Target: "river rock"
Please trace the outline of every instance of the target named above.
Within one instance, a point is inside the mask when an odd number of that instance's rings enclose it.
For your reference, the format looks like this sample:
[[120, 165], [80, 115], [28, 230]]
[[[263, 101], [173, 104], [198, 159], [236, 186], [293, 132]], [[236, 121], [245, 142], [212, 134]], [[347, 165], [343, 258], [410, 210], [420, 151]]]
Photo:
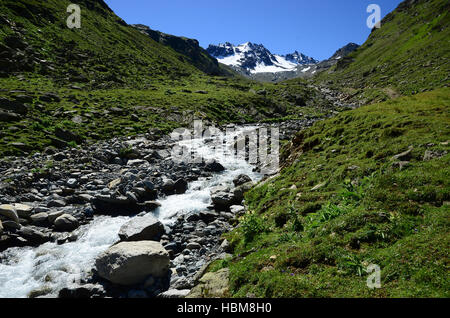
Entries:
[[188, 188], [188, 182], [186, 180], [182, 179], [178, 179], [175, 183], [174, 186], [175, 192], [178, 194], [182, 194], [186, 192]]
[[19, 203], [15, 203], [14, 205], [13, 203], [14, 208], [16, 211], [19, 217], [24, 218], [29, 218], [33, 210], [33, 207], [28, 205]]
[[105, 296], [105, 291], [102, 285], [96, 284], [88, 284], [80, 286], [76, 285], [72, 285], [64, 288], [60, 291], [58, 297], [61, 298], [71, 299], [90, 298], [99, 298]]
[[230, 207], [231, 214], [232, 213], [236, 215], [241, 215], [245, 213], [245, 207], [240, 205], [234, 205]]
[[233, 179], [233, 183], [236, 187], [244, 184], [248, 182], [251, 182], [252, 180], [249, 176], [244, 174], [241, 174], [237, 176], [237, 177]]
[[64, 207], [68, 204], [63, 200], [53, 200], [49, 202], [48, 202], [47, 206], [48, 208], [57, 207]]
[[54, 224], [55, 220], [59, 217], [63, 215], [65, 213], [62, 211], [56, 211], [58, 212], [53, 212], [48, 214], [48, 221], [52, 224]]
[[38, 245], [46, 242], [49, 241], [49, 236], [35, 229], [28, 227], [21, 227], [18, 231], [17, 233], [22, 237], [26, 239], [30, 244], [34, 245]]
[[140, 208], [138, 207], [137, 203], [124, 196], [112, 197], [108, 195], [97, 195], [91, 202], [92, 207], [94, 211], [99, 214], [108, 215], [129, 215], [135, 213], [140, 212]]
[[68, 187], [73, 189], [77, 187], [78, 185], [78, 180], [74, 178], [71, 178], [67, 180], [66, 184]]
[[164, 277], [168, 272], [170, 260], [168, 253], [159, 242], [149, 241], [140, 241], [138, 242], [121, 242], [111, 247], [97, 258], [96, 263], [97, 272], [99, 276], [115, 284], [122, 285], [134, 285], [145, 281], [148, 276], [159, 277]]
[[145, 211], [148, 212], [153, 211], [161, 207], [161, 203], [160, 203], [156, 201], [146, 201], [146, 202], [138, 204], [138, 205], [141, 209], [141, 211]]
[[217, 219], [219, 216], [219, 214], [213, 211], [201, 211], [199, 214], [199, 218], [206, 223], [210, 223]]
[[175, 183], [174, 181], [170, 179], [166, 179], [162, 185], [162, 191], [166, 194], [170, 194], [174, 192], [175, 190]]
[[187, 244], [186, 249], [191, 250], [196, 250], [201, 249], [202, 246], [199, 243], [195, 242], [191, 242]]
[[8, 218], [17, 223], [19, 223], [19, 217], [13, 205], [7, 204], [4, 204], [0, 205], [0, 215], [2, 215]]
[[48, 220], [48, 214], [44, 212], [40, 212], [42, 213], [38, 213], [31, 215], [31, 219], [33, 224], [36, 225], [41, 225], [45, 224]]
[[225, 210], [227, 209], [236, 202], [235, 197], [233, 193], [231, 193], [229, 189], [225, 187], [217, 187], [211, 190], [211, 199], [213, 204], [216, 209], [221, 210]]
[[222, 164], [221, 164], [214, 159], [209, 159], [211, 160], [206, 161], [205, 165], [205, 169], [208, 171], [213, 172], [221, 172], [225, 170], [225, 169]]
[[133, 218], [132, 220], [126, 223], [121, 227], [119, 232], [119, 236], [122, 241], [137, 241], [154, 240], [158, 240], [165, 232], [163, 224], [156, 218], [150, 214], [146, 214], [148, 215]]
[[3, 225], [4, 229], [11, 230], [16, 231], [14, 230], [19, 230], [21, 227], [22, 226], [18, 223], [14, 221], [10, 220], [5, 220], [7, 221], [3, 221]]
[[198, 285], [195, 286], [185, 298], [222, 298], [227, 297], [229, 288], [229, 270], [227, 267], [216, 272], [211, 272], [207, 273], [202, 277], [200, 279]]
[[78, 220], [76, 218], [69, 214], [64, 214], [55, 219], [54, 224], [56, 230], [59, 231], [70, 232], [78, 228], [79, 224]]
[[252, 182], [247, 182], [235, 188], [233, 192], [235, 203], [240, 204], [244, 198], [244, 194], [252, 188], [255, 184]]

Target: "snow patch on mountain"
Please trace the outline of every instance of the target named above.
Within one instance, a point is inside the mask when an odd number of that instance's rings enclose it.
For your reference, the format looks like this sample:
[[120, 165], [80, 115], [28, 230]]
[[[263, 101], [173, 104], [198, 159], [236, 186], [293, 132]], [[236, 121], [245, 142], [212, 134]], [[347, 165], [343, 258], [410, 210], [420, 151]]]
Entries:
[[296, 51], [292, 54], [282, 55], [273, 54], [261, 44], [256, 44], [249, 42], [236, 46], [227, 42], [227, 43], [216, 45], [211, 45], [207, 48], [207, 52], [214, 57], [221, 63], [236, 68], [241, 69], [251, 74], [266, 73], [274, 73], [291, 71], [295, 71], [298, 65], [306, 65], [318, 63], [316, 60]]

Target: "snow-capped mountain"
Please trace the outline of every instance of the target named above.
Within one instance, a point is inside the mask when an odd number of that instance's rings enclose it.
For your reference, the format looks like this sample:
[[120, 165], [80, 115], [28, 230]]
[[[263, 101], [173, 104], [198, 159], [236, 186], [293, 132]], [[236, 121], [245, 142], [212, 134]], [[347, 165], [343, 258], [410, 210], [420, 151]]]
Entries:
[[256, 44], [249, 42], [236, 46], [227, 42], [226, 43], [217, 45], [209, 45], [206, 51], [220, 62], [224, 64], [232, 67], [250, 75], [261, 73], [273, 73], [293, 71], [300, 65], [314, 64], [318, 62], [314, 59], [296, 51], [292, 54], [282, 55], [273, 54], [261, 44]]
[[283, 56], [286, 60], [297, 64], [298, 65], [304, 65], [315, 64], [319, 62], [313, 58], [307, 56], [297, 51], [294, 52], [294, 53]]

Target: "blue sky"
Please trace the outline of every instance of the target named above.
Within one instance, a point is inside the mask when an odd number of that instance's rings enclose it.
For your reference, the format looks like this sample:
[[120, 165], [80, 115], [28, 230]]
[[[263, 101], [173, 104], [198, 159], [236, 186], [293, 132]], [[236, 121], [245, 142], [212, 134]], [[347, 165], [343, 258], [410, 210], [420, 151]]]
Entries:
[[362, 44], [371, 32], [366, 25], [367, 18], [370, 14], [366, 12], [367, 5], [374, 3], [380, 5], [382, 17], [395, 9], [402, 0], [224, 0], [220, 1], [198, 0], [104, 0], [114, 12], [130, 24], [142, 23], [162, 32], [197, 39], [203, 47], [213, 44], [228, 42], [240, 44], [248, 41], [265, 45], [272, 53], [281, 54], [291, 53], [296, 50], [320, 60], [328, 58], [339, 48], [350, 42]]

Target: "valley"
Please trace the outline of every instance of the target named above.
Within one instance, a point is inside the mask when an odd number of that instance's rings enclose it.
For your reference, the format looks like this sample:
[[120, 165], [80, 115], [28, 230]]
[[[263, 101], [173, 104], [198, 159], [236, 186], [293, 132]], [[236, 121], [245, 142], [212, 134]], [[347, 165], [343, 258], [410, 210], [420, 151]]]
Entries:
[[[69, 0], [4, 0], [0, 2], [0, 254], [0, 298], [156, 298], [327, 298], [448, 297], [449, 223], [450, 96], [449, 3], [444, 0], [405, 0], [382, 20], [382, 28], [374, 30], [361, 46], [351, 42], [322, 62], [301, 53], [274, 54], [262, 45], [249, 42], [236, 46], [228, 42], [203, 49], [197, 40], [166, 34], [142, 24], [128, 25], [101, 0], [79, 0], [83, 15], [82, 29], [68, 29], [65, 24]], [[250, 162], [253, 147], [260, 147], [277, 136], [274, 132], [262, 139], [262, 129], [279, 131], [280, 151], [270, 150], [279, 166], [274, 172], [264, 173], [272, 157]], [[196, 120], [219, 133], [176, 141], [171, 134], [178, 129], [192, 130]], [[381, 268], [381, 287], [367, 288], [368, 266], [375, 264]], [[176, 161], [175, 148], [202, 159], [197, 162]], [[243, 145], [243, 156], [235, 155]]]

